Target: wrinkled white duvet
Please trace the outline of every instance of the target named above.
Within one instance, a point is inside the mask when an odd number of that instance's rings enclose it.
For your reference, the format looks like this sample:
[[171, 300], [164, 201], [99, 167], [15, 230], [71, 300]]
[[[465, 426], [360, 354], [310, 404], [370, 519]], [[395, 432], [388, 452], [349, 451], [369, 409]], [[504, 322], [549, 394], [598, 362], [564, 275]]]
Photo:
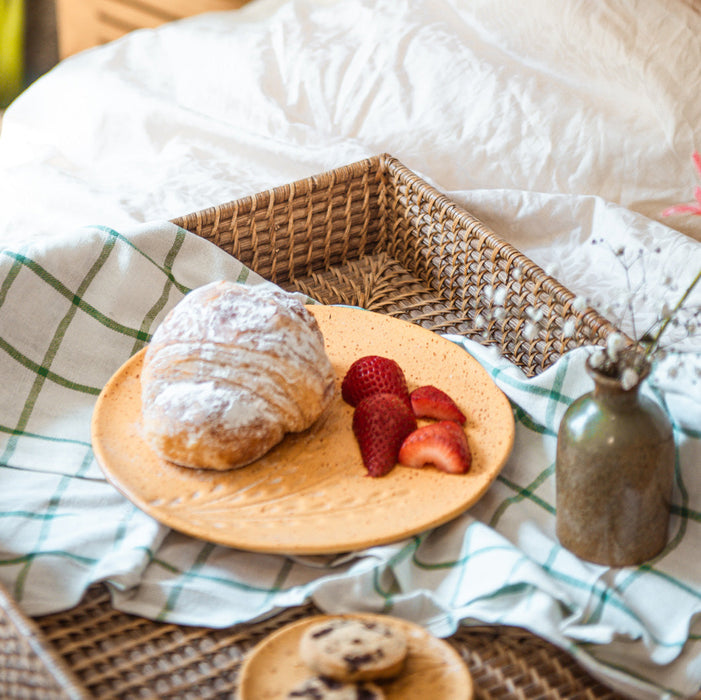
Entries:
[[590, 245], [594, 238], [649, 251], [647, 299], [637, 298], [640, 319], [654, 317], [663, 295], [679, 296], [664, 280], [688, 281], [701, 264], [701, 217], [686, 214], [661, 218], [665, 206], [691, 200], [698, 177], [690, 157], [701, 144], [701, 10], [689, 0], [608, 0], [600, 3], [493, 0], [260, 0], [237, 12], [204, 15], [133, 35], [66, 60], [22, 95], [7, 111], [0, 147], [0, 241], [21, 241], [96, 222], [114, 225], [173, 217], [330, 169], [378, 152], [389, 152], [451, 196], [572, 289], [593, 299], [600, 309], [625, 286], [624, 272], [606, 249]]
[[[491, 228], [631, 333], [631, 317], [618, 317], [608, 305], [626, 294], [631, 284], [614, 250], [643, 256], [646, 284], [632, 298], [638, 329], [654, 319], [664, 303], [673, 303], [701, 267], [701, 217], [690, 213], [661, 216], [668, 205], [692, 201], [701, 175], [695, 171], [691, 154], [701, 147], [701, 8], [690, 0], [602, 0], [598, 2], [517, 0], [255, 0], [241, 11], [204, 15], [129, 36], [68, 59], [29, 88], [6, 112], [0, 137], [0, 248], [40, 241], [48, 247], [85, 225], [97, 224], [117, 228], [171, 218], [331, 169], [380, 152], [389, 152], [485, 222]], [[698, 405], [699, 385], [669, 375], [660, 381], [666, 390]], [[680, 340], [700, 360], [701, 333]], [[697, 661], [691, 660], [689, 677], [698, 677]]]

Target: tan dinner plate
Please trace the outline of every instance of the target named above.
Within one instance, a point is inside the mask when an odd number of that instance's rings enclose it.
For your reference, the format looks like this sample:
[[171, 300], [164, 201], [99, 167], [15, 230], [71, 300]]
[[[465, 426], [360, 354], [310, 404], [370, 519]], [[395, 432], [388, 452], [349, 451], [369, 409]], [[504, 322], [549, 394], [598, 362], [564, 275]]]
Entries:
[[[216, 543], [253, 551], [296, 554], [328, 554], [350, 551], [396, 541], [449, 521], [478, 500], [499, 473], [514, 444], [514, 419], [509, 402], [480, 365], [461, 347], [419, 326], [387, 316], [349, 307], [309, 306], [320, 325], [336, 375], [338, 392], [330, 408], [308, 431], [288, 436], [264, 457], [242, 468], [224, 472], [180, 467], [157, 457], [141, 436], [140, 374], [144, 350], [136, 354], [115, 373], [98, 398], [92, 421], [92, 441], [95, 455], [107, 479], [138, 507], [170, 528]], [[410, 388], [430, 383], [448, 392], [467, 416], [466, 432], [473, 457], [471, 471], [462, 475], [446, 474], [433, 467], [413, 468], [398, 466], [381, 478], [367, 477], [352, 430], [352, 409], [340, 397], [340, 383], [351, 362], [365, 354], [381, 354], [395, 359], [404, 369]]]
[[[420, 626], [395, 617], [367, 614], [332, 616], [335, 617], [351, 617], [381, 621], [393, 627], [405, 635], [408, 643], [408, 651], [403, 670], [398, 676], [390, 681], [382, 681], [380, 685], [388, 700], [468, 700], [473, 697], [473, 683], [468, 669], [456, 650], [443, 640], [436, 638]], [[239, 691], [239, 700], [284, 700], [289, 692], [306, 678], [313, 675], [300, 659], [298, 651], [300, 639], [306, 629], [311, 625], [331, 617], [322, 615], [304, 619], [281, 628], [258, 644], [246, 658], [240, 672]]]

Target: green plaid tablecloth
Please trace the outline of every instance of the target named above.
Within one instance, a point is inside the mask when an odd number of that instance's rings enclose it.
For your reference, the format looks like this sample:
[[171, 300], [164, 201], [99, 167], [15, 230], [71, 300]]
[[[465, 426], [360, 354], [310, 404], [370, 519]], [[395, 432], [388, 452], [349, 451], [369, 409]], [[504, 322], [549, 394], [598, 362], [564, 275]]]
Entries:
[[470, 511], [446, 525], [408, 540], [342, 557], [287, 557], [243, 552], [196, 540], [165, 528], [130, 504], [105, 481], [90, 448], [90, 418], [99, 391], [119, 365], [145, 344], [165, 313], [191, 288], [221, 278], [261, 284], [261, 279], [211, 244], [168, 223], [154, 223], [120, 233], [101, 227], [87, 228], [47, 245], [1, 250], [0, 263], [0, 579], [28, 614], [37, 615], [75, 606], [91, 582], [108, 581], [116, 608], [158, 620], [218, 626], [255, 619], [311, 598], [330, 613], [356, 609], [386, 612], [419, 622], [439, 635], [449, 635], [460, 624], [474, 621], [523, 626], [569, 650], [595, 675], [637, 698], [689, 695], [701, 686], [701, 402], [682, 379], [670, 381], [662, 395], [675, 424], [678, 463], [670, 544], [660, 557], [642, 566], [614, 570], [582, 562], [559, 546], [554, 535], [554, 457], [558, 423], [569, 402], [591, 388], [583, 368], [586, 350], [571, 353], [535, 379], [526, 379], [519, 369], [479, 345], [451, 336], [483, 364], [512, 402], [517, 426], [514, 452], [488, 494]]

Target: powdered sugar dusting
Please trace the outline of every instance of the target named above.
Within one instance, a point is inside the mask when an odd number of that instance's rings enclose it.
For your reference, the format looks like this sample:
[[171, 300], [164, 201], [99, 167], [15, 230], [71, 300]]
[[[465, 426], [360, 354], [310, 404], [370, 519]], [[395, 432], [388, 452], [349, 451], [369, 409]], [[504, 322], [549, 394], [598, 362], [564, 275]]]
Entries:
[[[334, 384], [333, 370], [326, 354], [322, 335], [314, 318], [296, 298], [270, 286], [247, 287], [229, 282], [218, 282], [193, 290], [175, 307], [156, 331], [146, 354], [142, 382], [143, 417], [147, 435], [157, 433], [155, 442], [162, 448], [170, 442], [177, 443], [181, 452], [183, 441], [194, 453], [204, 441], [209, 451], [225, 453], [229, 462], [237, 462], [250, 452], [255, 453], [254, 459], [279, 441], [285, 433], [306, 429], [321, 413], [332, 397]], [[197, 457], [191, 454], [183, 463]]]

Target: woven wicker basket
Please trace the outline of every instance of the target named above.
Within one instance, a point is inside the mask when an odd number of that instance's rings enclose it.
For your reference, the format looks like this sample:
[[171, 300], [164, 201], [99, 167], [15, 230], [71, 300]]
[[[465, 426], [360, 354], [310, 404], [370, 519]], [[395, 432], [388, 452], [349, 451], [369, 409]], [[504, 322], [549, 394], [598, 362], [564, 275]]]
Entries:
[[[437, 332], [459, 333], [499, 345], [501, 352], [531, 375], [538, 373], [574, 346], [602, 342], [614, 327], [594, 311], [575, 312], [573, 294], [459, 206], [450, 201], [390, 155], [383, 155], [175, 220], [178, 225], [207, 238], [268, 279], [289, 290], [303, 291], [324, 304], [349, 304], [412, 321]], [[536, 337], [528, 340], [523, 332], [533, 306], [543, 312]], [[565, 339], [562, 329], [566, 319], [575, 320], [577, 333]], [[494, 312], [496, 297], [507, 314], [500, 320]], [[476, 329], [478, 316], [487, 324]]]
[[[594, 311], [574, 312], [572, 294], [468, 213], [428, 185], [391, 156], [383, 155], [175, 220], [178, 225], [212, 241], [262, 275], [289, 290], [301, 291], [321, 302], [351, 304], [405, 319], [436, 331], [464, 334], [497, 345], [503, 354], [534, 376], [573, 346], [603, 341], [614, 328]], [[289, 610], [262, 622], [219, 630], [159, 623], [114, 611], [106, 588], [95, 584], [76, 608], [29, 621], [0, 589], [0, 698], [235, 698], [239, 666], [245, 653], [271, 631], [300, 617], [319, 612], [310, 604]], [[451, 639], [473, 674], [477, 698], [569, 698], [613, 700], [620, 697], [587, 674], [570, 656], [528, 632], [516, 628], [464, 626]], [[544, 312], [536, 337], [525, 338], [529, 308], [536, 306]], [[565, 320], [575, 320], [577, 332], [573, 337], [562, 337]], [[502, 319], [494, 312], [496, 296], [506, 312]], [[482, 328], [476, 319], [487, 320]]]

